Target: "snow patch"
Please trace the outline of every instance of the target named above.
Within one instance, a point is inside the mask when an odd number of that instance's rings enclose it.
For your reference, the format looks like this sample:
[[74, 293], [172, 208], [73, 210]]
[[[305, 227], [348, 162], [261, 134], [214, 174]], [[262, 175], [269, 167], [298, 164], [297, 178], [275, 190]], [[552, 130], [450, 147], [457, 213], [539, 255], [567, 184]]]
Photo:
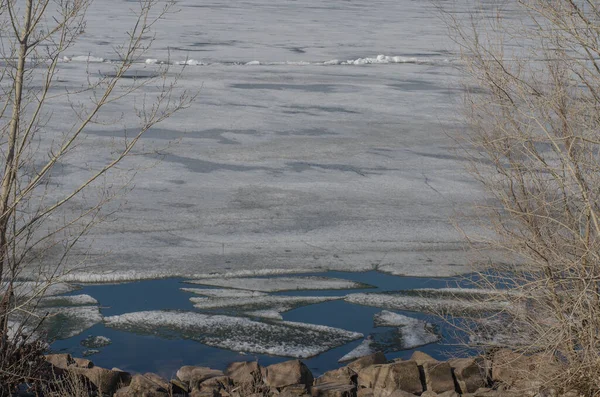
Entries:
[[189, 60], [179, 61], [175, 62], [176, 65], [195, 66], [202, 66], [207, 65], [207, 64], [201, 61], [193, 59], [187, 59]]
[[78, 56], [74, 56], [69, 58], [67, 57], [62, 58], [64, 59], [68, 59], [68, 61], [76, 62], [97, 63], [102, 63], [106, 60], [104, 58], [92, 56], [93, 55], [80, 55]]
[[362, 334], [325, 326], [291, 322], [282, 322], [264, 323], [244, 318], [219, 315], [208, 315], [192, 312], [162, 311], [145, 311], [124, 314], [105, 318], [106, 326], [122, 330], [160, 336], [171, 336], [175, 335], [182, 338], [195, 340], [210, 346], [244, 352], [275, 355], [299, 358], [308, 358], [362, 337]]

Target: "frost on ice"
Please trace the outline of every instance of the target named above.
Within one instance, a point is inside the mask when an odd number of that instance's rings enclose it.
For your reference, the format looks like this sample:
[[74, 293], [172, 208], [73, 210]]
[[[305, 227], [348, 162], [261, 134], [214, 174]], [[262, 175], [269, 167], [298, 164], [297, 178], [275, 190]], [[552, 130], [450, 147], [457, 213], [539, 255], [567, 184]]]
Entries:
[[295, 290], [320, 290], [347, 289], [368, 288], [370, 286], [349, 280], [321, 277], [285, 277], [263, 278], [234, 278], [204, 279], [185, 281], [189, 283], [205, 285], [256, 291], [269, 292]]
[[164, 311], [145, 311], [113, 316], [105, 318], [106, 326], [126, 331], [168, 337], [178, 337], [195, 340], [210, 346], [237, 351], [301, 358], [311, 357], [354, 340], [361, 338], [362, 334], [325, 326], [291, 322], [280, 322], [264, 323], [244, 318], [219, 315], [209, 315], [192, 312]]

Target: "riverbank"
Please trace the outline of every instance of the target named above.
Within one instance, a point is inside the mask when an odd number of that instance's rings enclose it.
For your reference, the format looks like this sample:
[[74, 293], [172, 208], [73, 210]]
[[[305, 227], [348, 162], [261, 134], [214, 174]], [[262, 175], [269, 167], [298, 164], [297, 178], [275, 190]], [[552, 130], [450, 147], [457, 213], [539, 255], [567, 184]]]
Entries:
[[315, 377], [308, 367], [300, 360], [292, 360], [263, 367], [257, 361], [231, 362], [224, 371], [198, 366], [182, 366], [173, 378], [164, 378], [154, 373], [132, 374], [116, 368], [110, 369], [96, 367], [92, 361], [63, 354], [47, 355], [46, 360], [55, 375], [55, 388], [59, 388], [64, 395], [98, 395], [120, 397], [168, 397], [172, 396], [189, 397], [363, 397], [407, 397], [417, 395], [424, 397], [442, 396], [447, 397], [494, 397], [547, 396], [576, 397], [574, 393], [559, 394], [545, 389], [543, 383], [536, 382], [530, 377], [542, 370], [551, 372], [554, 368], [534, 356], [526, 357], [507, 350], [499, 350], [485, 357], [470, 357], [439, 361], [420, 351], [414, 352], [409, 360], [394, 359], [390, 361], [383, 353], [379, 352], [358, 359], [345, 366]]

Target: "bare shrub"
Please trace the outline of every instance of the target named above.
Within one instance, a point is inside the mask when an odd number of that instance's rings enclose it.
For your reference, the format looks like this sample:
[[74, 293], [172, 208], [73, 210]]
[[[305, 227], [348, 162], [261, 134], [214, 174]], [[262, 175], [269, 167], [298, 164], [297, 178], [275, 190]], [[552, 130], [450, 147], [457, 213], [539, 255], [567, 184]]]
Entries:
[[475, 342], [484, 348], [507, 347], [524, 354], [537, 353], [561, 370], [556, 373], [545, 371], [527, 374], [531, 378], [542, 379], [548, 387], [577, 390], [586, 395], [600, 395], [600, 177], [600, 3], [586, 0], [520, 0], [513, 2], [477, 2], [478, 11], [466, 17], [444, 10], [444, 16], [461, 50], [466, 92], [464, 108], [469, 127], [461, 147], [472, 158], [471, 171], [491, 197], [490, 204], [479, 207], [483, 225], [493, 231], [491, 237], [469, 236], [472, 241], [504, 253], [505, 263], [495, 263], [480, 273], [477, 283], [484, 288], [516, 290], [506, 296], [510, 303], [503, 312], [462, 322]]
[[[151, 79], [123, 79], [152, 45], [154, 25], [170, 11], [173, 1], [145, 0], [129, 3], [128, 12], [133, 22], [121, 43], [114, 43], [114, 61], [110, 61], [111, 72], [98, 73], [83, 69], [80, 87], [68, 89], [59, 82], [60, 71], [65, 55], [85, 30], [85, 15], [92, 0], [0, 0], [0, 104], [0, 382], [3, 393], [20, 383], [38, 381], [32, 362], [37, 364], [45, 346], [32, 339], [44, 337], [38, 327], [48, 314], [38, 309], [39, 299], [66, 273], [72, 248], [98, 223], [118, 209], [115, 205], [107, 206], [113, 198], [127, 190], [132, 164], [123, 165], [147, 130], [188, 105], [193, 98], [185, 92], [175, 92], [177, 75], [167, 78], [168, 65], [164, 67]], [[85, 131], [93, 124], [115, 123], [114, 118], [103, 116], [102, 109], [119, 104], [122, 112], [135, 116], [137, 126], [107, 153], [98, 154], [82, 149], [86, 141]], [[57, 167], [77, 163], [77, 156], [87, 155], [87, 164], [64, 186], [65, 179], [57, 179]], [[129, 107], [123, 106], [124, 98], [132, 97]], [[117, 177], [123, 180], [123, 184], [114, 182]], [[30, 278], [31, 282], [23, 283], [22, 278]], [[143, 95], [135, 94], [144, 87]]]

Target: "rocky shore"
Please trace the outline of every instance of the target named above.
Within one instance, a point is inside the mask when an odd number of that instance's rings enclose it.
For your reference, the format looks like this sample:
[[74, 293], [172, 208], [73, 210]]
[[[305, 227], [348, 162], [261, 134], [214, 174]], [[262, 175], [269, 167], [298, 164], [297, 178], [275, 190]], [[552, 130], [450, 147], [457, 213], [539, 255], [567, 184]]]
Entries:
[[345, 366], [325, 373], [316, 379], [306, 365], [299, 360], [294, 360], [263, 367], [256, 362], [236, 362], [229, 365], [225, 371], [196, 366], [183, 366], [178, 370], [174, 379], [169, 380], [152, 373], [140, 374], [131, 374], [117, 368], [109, 369], [97, 367], [90, 360], [72, 357], [68, 354], [54, 354], [45, 356], [58, 383], [80, 384], [78, 395], [96, 395], [120, 397], [167, 397], [171, 396], [210, 397], [403, 397], [415, 396], [430, 397], [438, 396], [501, 397], [533, 396], [542, 397], [577, 397], [576, 393], [559, 394], [529, 379], [531, 373], [543, 364], [534, 357], [523, 356], [507, 350], [499, 350], [486, 357], [459, 358], [446, 361], [439, 361], [422, 352], [415, 352], [410, 359], [388, 361], [383, 353], [376, 353], [359, 359]]

